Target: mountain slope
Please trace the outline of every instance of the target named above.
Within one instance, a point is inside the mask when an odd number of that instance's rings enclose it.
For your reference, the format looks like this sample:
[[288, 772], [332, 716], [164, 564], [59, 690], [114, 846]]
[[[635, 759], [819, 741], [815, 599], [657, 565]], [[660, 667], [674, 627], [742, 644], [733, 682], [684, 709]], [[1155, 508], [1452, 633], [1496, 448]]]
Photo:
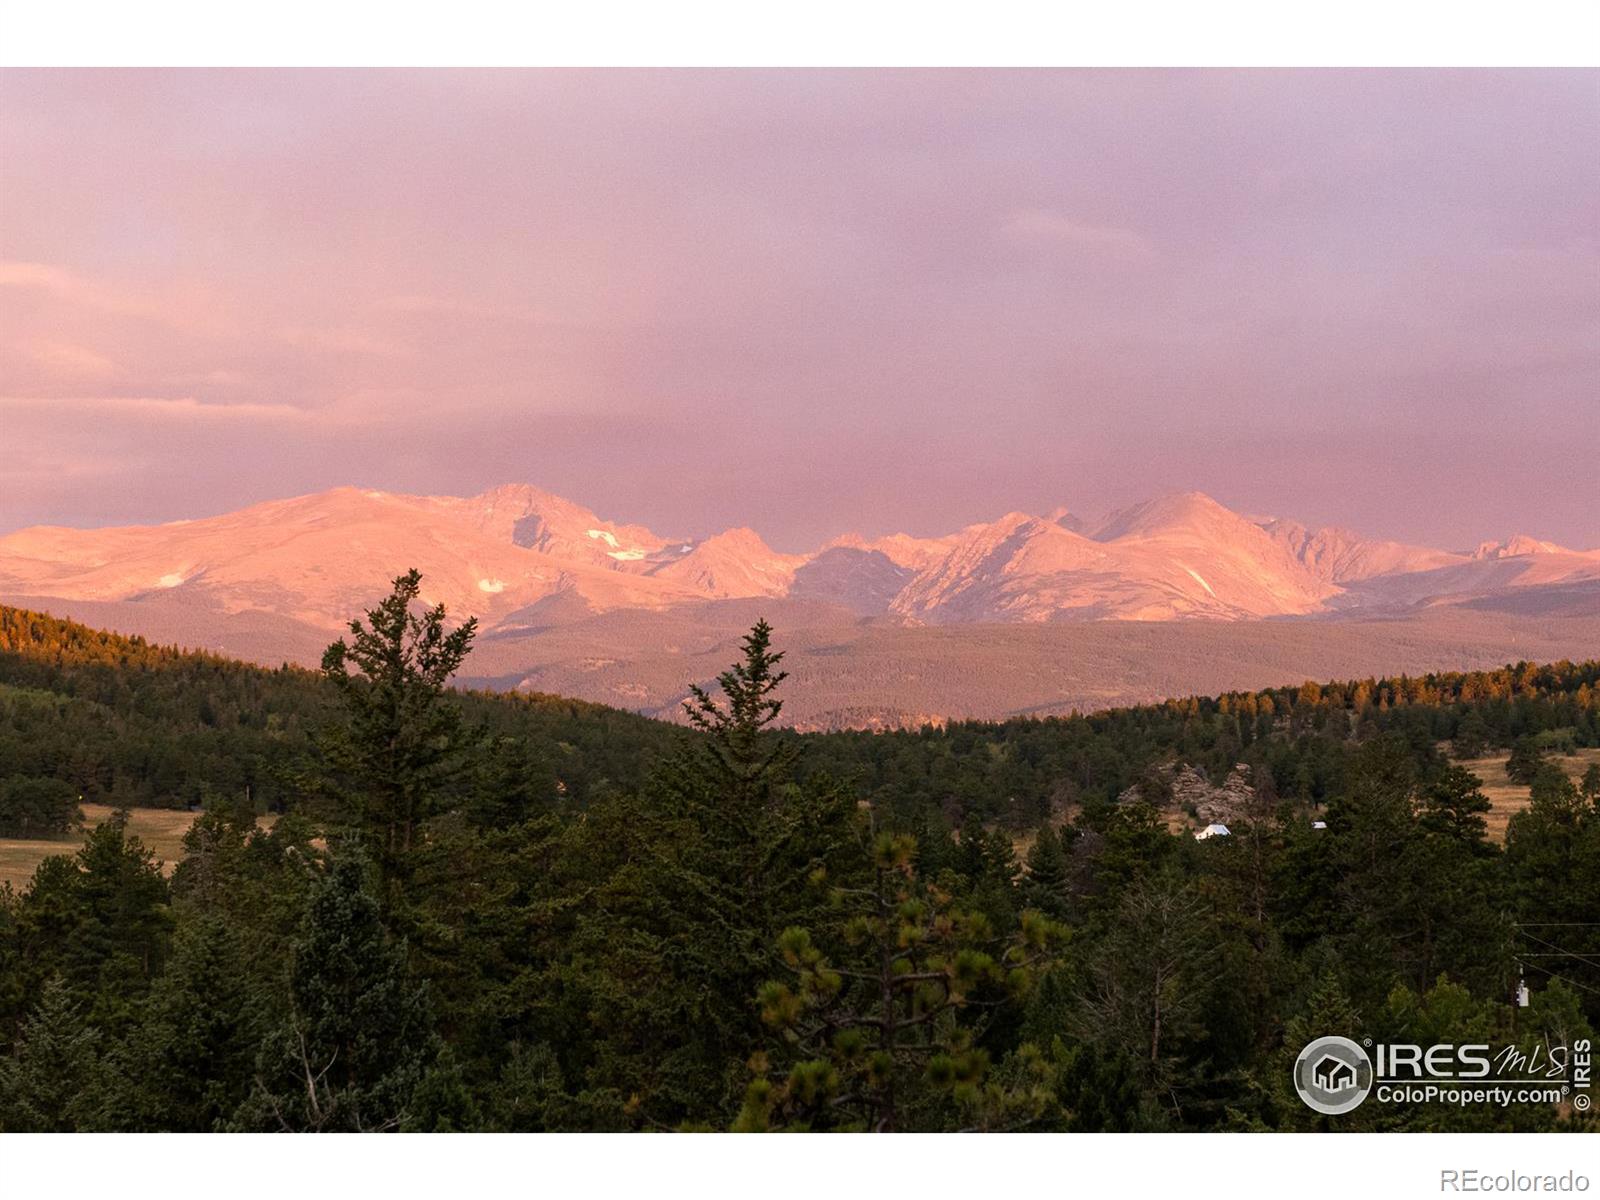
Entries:
[[162, 525], [85, 531], [57, 528], [30, 528], [0, 540], [0, 589], [7, 594], [49, 595], [88, 600], [140, 600], [166, 593], [186, 593], [226, 612], [267, 611], [333, 629], [383, 591], [387, 580], [408, 565], [424, 572], [426, 600], [490, 619], [558, 592], [575, 592], [590, 608], [657, 607], [693, 598], [694, 592], [666, 581], [630, 575], [598, 564], [592, 557], [562, 557], [516, 544], [478, 510], [453, 498], [417, 497], [341, 488], [325, 493], [262, 504], [219, 517]]
[[653, 577], [681, 585], [700, 595], [718, 598], [785, 595], [788, 591], [796, 569], [806, 561], [803, 556], [781, 554], [771, 549], [752, 529], [738, 528], [718, 534], [699, 543], [681, 547], [682, 553], [650, 568]]
[[[159, 525], [87, 530], [35, 526], [0, 538], [0, 595], [183, 611], [199, 624], [251, 614], [321, 630], [334, 629], [384, 591], [391, 576], [410, 565], [423, 571], [427, 599], [496, 627], [527, 632], [617, 610], [660, 611], [716, 600], [785, 599], [832, 606], [855, 617], [927, 625], [1104, 620], [1246, 619], [1405, 609], [1421, 605], [1513, 602], [1523, 611], [1586, 611], [1588, 582], [1600, 579], [1600, 553], [1574, 551], [1526, 536], [1484, 543], [1470, 554], [1371, 540], [1337, 529], [1310, 529], [1288, 520], [1252, 521], [1198, 491], [1158, 497], [1090, 524], [1059, 508], [1042, 517], [1020, 511], [937, 538], [840, 536], [812, 554], [779, 553], [748, 527], [731, 529], [701, 540], [664, 537], [646, 526], [612, 521], [571, 500], [518, 483], [468, 497], [406, 495], [346, 487], [257, 505], [219, 516]], [[1541, 601], [1532, 592], [1561, 588], [1559, 600]]]
[[998, 621], [1040, 621], [1069, 617], [1110, 616], [1119, 603], [1127, 603], [1126, 563], [1099, 545], [1053, 522], [1016, 511], [991, 524], [970, 528], [943, 557], [916, 576], [893, 602], [893, 610], [904, 618], [935, 623]]
[[1201, 606], [1199, 612], [1238, 617], [1301, 614], [1316, 611], [1335, 589], [1309, 572], [1301, 562], [1261, 528], [1202, 493], [1190, 492], [1161, 498], [1114, 513], [1093, 532], [1097, 540], [1157, 562], [1177, 564], [1204, 593], [1204, 600], [1187, 584], [1181, 585], [1190, 602]]
[[823, 550], [794, 571], [789, 596], [835, 604], [859, 615], [870, 616], [885, 613], [916, 572], [911, 567], [900, 565], [882, 550], [839, 546]]
[[1286, 549], [1316, 578], [1329, 583], [1344, 584], [1386, 575], [1436, 569], [1463, 561], [1465, 555], [1389, 541], [1363, 539], [1350, 531], [1331, 527], [1314, 530], [1296, 522], [1274, 519], [1261, 525], [1266, 533]]
[[583, 506], [530, 485], [506, 485], [454, 503], [465, 519], [500, 543], [506, 541], [562, 559], [611, 568], [643, 562], [667, 549], [667, 543], [644, 526], [616, 524], [601, 518]]

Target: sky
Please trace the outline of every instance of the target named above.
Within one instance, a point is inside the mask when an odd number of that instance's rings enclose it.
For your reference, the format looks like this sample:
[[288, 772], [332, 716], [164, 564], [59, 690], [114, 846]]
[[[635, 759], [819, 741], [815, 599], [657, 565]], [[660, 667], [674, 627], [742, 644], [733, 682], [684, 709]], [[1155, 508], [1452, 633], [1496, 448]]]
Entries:
[[97, 72], [0, 71], [0, 532], [40, 522], [84, 526], [192, 518], [339, 484], [459, 496], [526, 481], [674, 537], [750, 524], [780, 550], [805, 550], [840, 532], [936, 534], [1013, 510], [1097, 513], [1166, 492], [1199, 488], [1237, 509], [1453, 548], [1520, 531], [1584, 548], [1600, 547], [1600, 71]]

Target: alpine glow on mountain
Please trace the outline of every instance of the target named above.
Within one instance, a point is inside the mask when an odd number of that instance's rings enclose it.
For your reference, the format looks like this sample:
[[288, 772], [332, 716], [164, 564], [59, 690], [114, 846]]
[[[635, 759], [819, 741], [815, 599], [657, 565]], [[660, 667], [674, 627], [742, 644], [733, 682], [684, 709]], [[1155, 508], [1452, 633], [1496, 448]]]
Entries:
[[1085, 523], [1067, 516], [1014, 513], [937, 538], [840, 536], [809, 554], [779, 554], [751, 528], [736, 528], [699, 540], [662, 536], [644, 525], [612, 521], [571, 500], [528, 485], [505, 485], [472, 497], [402, 495], [350, 487], [252, 506], [234, 513], [156, 525], [85, 530], [38, 526], [0, 537], [0, 594], [133, 603], [181, 597], [230, 613], [261, 612], [336, 629], [404, 566], [423, 571], [427, 599], [494, 626], [631, 609], [658, 611], [697, 603], [758, 598], [809, 600], [894, 624], [921, 625], [1079, 621], [1237, 620], [1446, 605], [1600, 580], [1600, 551], [1580, 552], [1522, 535], [1459, 552], [1371, 541], [1338, 529], [1310, 530], [1289, 520], [1245, 518], [1198, 491], [1162, 496]]

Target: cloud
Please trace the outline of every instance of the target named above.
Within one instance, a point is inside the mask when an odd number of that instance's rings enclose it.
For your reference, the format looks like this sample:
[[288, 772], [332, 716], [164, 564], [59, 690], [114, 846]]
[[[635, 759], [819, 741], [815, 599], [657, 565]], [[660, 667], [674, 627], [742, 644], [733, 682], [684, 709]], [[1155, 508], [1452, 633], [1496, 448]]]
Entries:
[[127, 453], [100, 455], [84, 452], [72, 454], [56, 454], [45, 457], [33, 456], [31, 449], [25, 454], [19, 446], [15, 458], [0, 449], [0, 478], [8, 489], [58, 485], [107, 478], [134, 467], [142, 467], [142, 462], [132, 461]]
[[[872, 72], [46, 73], [9, 97], [0, 124], [0, 397], [0, 459], [20, 465], [104, 453], [134, 464], [104, 484], [0, 478], [0, 521], [176, 518], [357, 479], [393, 490], [473, 492], [510, 479], [530, 480], [606, 511], [697, 534], [752, 519], [787, 548], [857, 525], [936, 533], [1013, 508], [1131, 501], [1152, 438], [1177, 439], [1165, 465], [1184, 485], [1228, 492], [1230, 479], [1271, 478], [1234, 499], [1279, 511], [1285, 482], [1306, 500], [1291, 516], [1332, 516], [1387, 536], [1469, 542], [1502, 525], [1537, 525], [1557, 541], [1599, 541], [1593, 500], [1551, 464], [1596, 458], [1596, 156], [1571, 153], [1600, 131], [1592, 72]], [[1340, 431], [1368, 447], [1372, 464], [1497, 462], [1467, 506], [1441, 473], [1415, 503], [1354, 509], [1385, 475], [1326, 448]], [[1270, 427], [1300, 441], [1265, 465], [1229, 452], [1219, 430]], [[1507, 438], [1506, 412], [1558, 444]]]
[[522, 323], [542, 323], [552, 319], [550, 314], [530, 305], [498, 305], [416, 294], [384, 296], [374, 304], [378, 310], [407, 315], [428, 315]]
[[1014, 212], [1004, 225], [1004, 232], [1013, 239], [1067, 245], [1100, 253], [1135, 259], [1153, 259], [1159, 256], [1155, 246], [1143, 235], [1129, 228], [1086, 223], [1053, 211], [1041, 209], [1025, 209]]
[[416, 353], [415, 348], [370, 335], [354, 329], [336, 328], [323, 329], [292, 327], [281, 331], [279, 337], [285, 344], [295, 348], [386, 358], [413, 357]]
[[0, 287], [42, 291], [57, 299], [77, 306], [95, 309], [114, 315], [153, 319], [161, 319], [161, 310], [154, 305], [60, 267], [44, 263], [0, 259]]
[[19, 350], [49, 372], [76, 378], [106, 380], [119, 375], [120, 369], [114, 361], [87, 347], [65, 342], [46, 340], [20, 346]]
[[207, 403], [190, 397], [111, 396], [70, 397], [0, 396], [0, 413], [7, 410], [31, 413], [44, 413], [54, 417], [92, 413], [155, 420], [234, 422], [238, 423], [302, 421], [318, 416], [314, 411], [283, 404], [241, 403]]

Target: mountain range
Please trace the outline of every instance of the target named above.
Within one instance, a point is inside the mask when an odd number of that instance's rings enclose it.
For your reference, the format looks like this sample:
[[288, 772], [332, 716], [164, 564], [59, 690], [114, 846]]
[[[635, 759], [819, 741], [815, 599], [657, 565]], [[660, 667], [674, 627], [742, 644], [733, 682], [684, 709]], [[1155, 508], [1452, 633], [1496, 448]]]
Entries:
[[[1151, 623], [1182, 625], [1189, 643], [1217, 641], [1217, 625], [1301, 624], [1319, 627], [1411, 623], [1416, 629], [1448, 627], [1435, 667], [1482, 665], [1448, 660], [1452, 641], [1461, 658], [1463, 621], [1494, 643], [1497, 629], [1514, 657], [1526, 620], [1576, 620], [1581, 650], [1600, 611], [1600, 550], [1574, 550], [1521, 534], [1456, 550], [1409, 545], [1232, 511], [1200, 492], [1165, 495], [1090, 521], [1061, 509], [1041, 515], [1016, 512], [937, 537], [843, 535], [803, 555], [778, 552], [748, 527], [697, 539], [662, 536], [644, 525], [613, 522], [570, 500], [520, 483], [466, 497], [405, 495], [350, 487], [257, 505], [219, 516], [154, 525], [92, 529], [40, 526], [0, 536], [0, 599], [264, 661], [314, 661], [316, 649], [385, 591], [388, 579], [409, 566], [423, 571], [425, 599], [479, 617], [496, 686], [544, 686], [551, 681], [520, 675], [557, 645], [581, 648], [575, 678], [558, 681], [575, 694], [650, 710], [658, 688], [624, 680], [590, 688], [589, 678], [613, 665], [680, 659], [691, 642], [710, 652], [759, 610], [790, 631], [848, 630], [847, 647], [865, 640], [907, 646], [1021, 644], [993, 628], [1125, 623], [1128, 631], [1090, 637], [1098, 645]], [[960, 684], [918, 708], [915, 718], [969, 712]], [[865, 712], [882, 706], [869, 684], [850, 700]], [[971, 670], [989, 670], [976, 648]]]

